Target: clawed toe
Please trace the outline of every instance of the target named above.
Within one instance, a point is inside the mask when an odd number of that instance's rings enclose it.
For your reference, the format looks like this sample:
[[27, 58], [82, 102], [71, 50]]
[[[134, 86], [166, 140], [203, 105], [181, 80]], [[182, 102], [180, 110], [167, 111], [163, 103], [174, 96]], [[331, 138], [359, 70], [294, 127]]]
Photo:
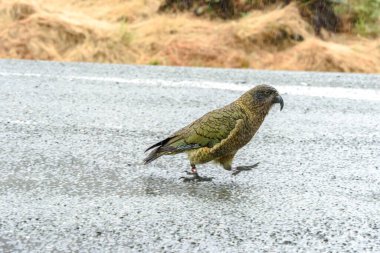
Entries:
[[232, 175], [236, 176], [238, 174], [243, 171], [247, 171], [252, 170], [252, 169], [257, 167], [259, 164], [259, 162], [253, 165], [247, 166], [239, 166], [233, 169]]
[[242, 171], [246, 170], [250, 170], [258, 166], [259, 164], [259, 162], [256, 163], [256, 164], [248, 166], [240, 166], [236, 167], [236, 169]]
[[194, 164], [191, 164], [191, 171], [185, 171], [187, 175], [192, 175], [189, 177], [180, 177], [180, 179], [183, 179], [183, 182], [192, 182], [196, 181], [197, 182], [212, 181], [213, 178], [211, 177], [200, 177]]
[[234, 170], [232, 173], [233, 177], [234, 176], [238, 175], [241, 171], [242, 170]]

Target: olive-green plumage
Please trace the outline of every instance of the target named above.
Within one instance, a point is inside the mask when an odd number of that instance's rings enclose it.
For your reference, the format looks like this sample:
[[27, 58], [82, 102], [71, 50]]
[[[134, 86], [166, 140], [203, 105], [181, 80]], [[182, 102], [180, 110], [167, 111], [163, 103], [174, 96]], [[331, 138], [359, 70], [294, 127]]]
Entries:
[[265, 117], [274, 103], [281, 103], [281, 110], [283, 105], [282, 98], [273, 87], [266, 85], [259, 85], [245, 93], [235, 101], [219, 109], [211, 111], [187, 126], [179, 130], [164, 140], [159, 142], [147, 149], [148, 150], [153, 149], [144, 162], [148, 163], [163, 155], [171, 155], [184, 152], [188, 154], [189, 159], [192, 166], [209, 162], [214, 161], [222, 165], [225, 169], [230, 170], [233, 159], [237, 151], [249, 142], [255, 134], [264, 120]]

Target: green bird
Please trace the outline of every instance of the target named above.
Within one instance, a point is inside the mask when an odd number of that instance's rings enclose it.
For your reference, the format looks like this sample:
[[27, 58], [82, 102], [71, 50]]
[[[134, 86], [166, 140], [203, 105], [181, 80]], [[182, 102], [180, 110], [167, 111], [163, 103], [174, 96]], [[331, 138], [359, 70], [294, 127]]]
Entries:
[[225, 169], [229, 171], [233, 170], [233, 175], [236, 175], [242, 171], [246, 170], [250, 170], [258, 165], [258, 163], [250, 166], [244, 166], [232, 167], [232, 162], [238, 150], [248, 143], [258, 130], [272, 106], [276, 103], [280, 104], [282, 110], [284, 103], [282, 98], [276, 89], [268, 85], [259, 85], [244, 93], [243, 95], [233, 102], [221, 108], [209, 112], [185, 127], [175, 132], [167, 138], [149, 147], [145, 152], [152, 150], [144, 160], [145, 165], [164, 155], [173, 155], [184, 152], [187, 153], [191, 166], [191, 172], [187, 172], [191, 177], [181, 177], [186, 181], [211, 181], [213, 178], [201, 177], [197, 172], [196, 165], [213, 161], [219, 164]]

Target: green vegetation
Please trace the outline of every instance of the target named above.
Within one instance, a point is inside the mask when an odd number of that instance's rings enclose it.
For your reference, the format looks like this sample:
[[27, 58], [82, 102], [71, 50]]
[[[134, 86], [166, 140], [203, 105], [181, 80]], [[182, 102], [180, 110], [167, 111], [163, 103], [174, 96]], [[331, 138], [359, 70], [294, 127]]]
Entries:
[[122, 41], [124, 45], [130, 45], [131, 42], [133, 38], [132, 33], [127, 29], [127, 25], [126, 22], [122, 22], [124, 21], [120, 22], [120, 27], [119, 29], [121, 41]]
[[336, 8], [336, 12], [340, 15], [346, 15], [350, 17], [350, 20], [353, 24], [354, 28], [354, 32], [355, 32], [361, 35], [368, 36], [375, 36], [380, 34], [380, 0], [352, 0], [347, 3], [338, 5]]
[[284, 6], [292, 2], [296, 2], [301, 14], [314, 28], [317, 35], [319, 36], [322, 28], [332, 32], [347, 32], [359, 34], [365, 36], [375, 36], [380, 35], [380, 0], [287, 0], [197, 0], [164, 0], [160, 10], [168, 10], [193, 11], [198, 17], [203, 15], [212, 18], [234, 19], [244, 17], [253, 9], [262, 9], [269, 5], [278, 4]]
[[152, 65], [156, 65], [154, 66], [161, 65], [162, 65], [160, 61], [158, 60], [152, 60], [147, 64]]

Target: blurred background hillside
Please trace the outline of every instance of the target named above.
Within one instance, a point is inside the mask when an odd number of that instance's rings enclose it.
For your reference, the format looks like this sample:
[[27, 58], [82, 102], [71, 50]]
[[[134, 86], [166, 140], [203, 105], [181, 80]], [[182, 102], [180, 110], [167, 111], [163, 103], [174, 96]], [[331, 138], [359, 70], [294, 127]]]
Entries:
[[188, 66], [198, 66], [267, 69], [356, 72], [380, 73], [380, 0], [336, 0], [332, 1], [308, 0], [146, 0], [40, 0], [32, 1], [0, 0], [0, 58], [5, 58], [116, 63]]

